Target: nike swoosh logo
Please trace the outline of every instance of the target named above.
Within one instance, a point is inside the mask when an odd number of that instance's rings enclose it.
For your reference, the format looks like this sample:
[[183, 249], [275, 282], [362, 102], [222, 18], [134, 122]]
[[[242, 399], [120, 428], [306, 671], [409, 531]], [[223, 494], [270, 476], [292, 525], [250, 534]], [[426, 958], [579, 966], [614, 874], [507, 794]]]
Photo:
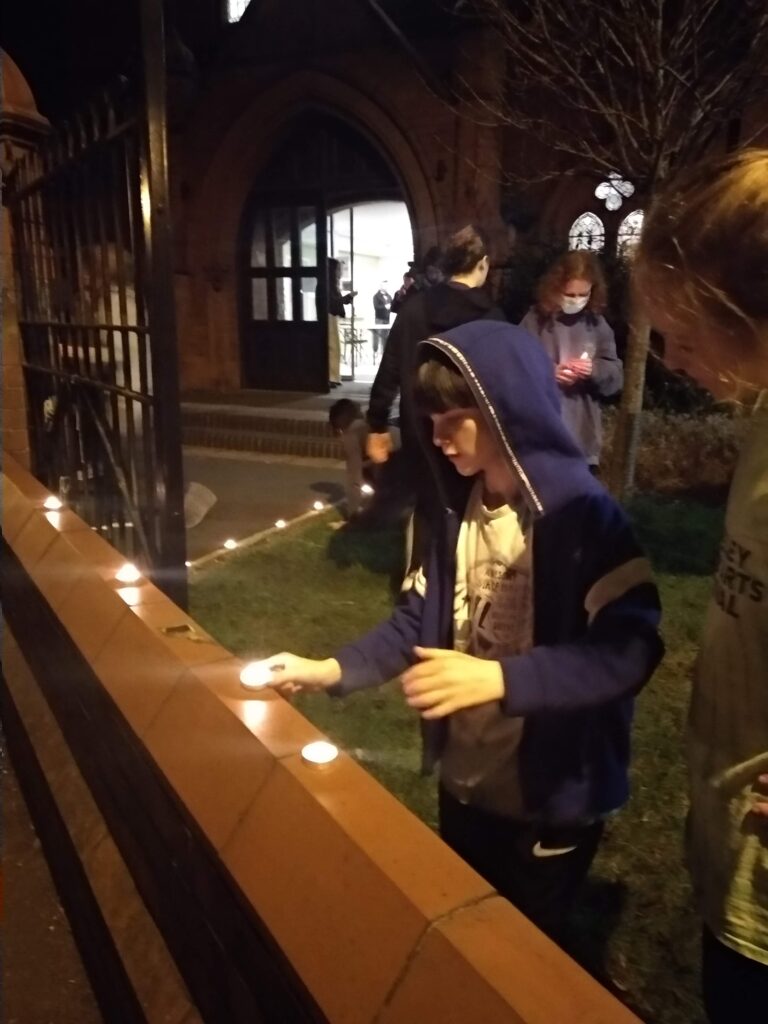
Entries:
[[562, 848], [543, 848], [538, 840], [531, 849], [534, 856], [539, 858], [559, 856], [572, 852], [577, 849], [576, 845]]

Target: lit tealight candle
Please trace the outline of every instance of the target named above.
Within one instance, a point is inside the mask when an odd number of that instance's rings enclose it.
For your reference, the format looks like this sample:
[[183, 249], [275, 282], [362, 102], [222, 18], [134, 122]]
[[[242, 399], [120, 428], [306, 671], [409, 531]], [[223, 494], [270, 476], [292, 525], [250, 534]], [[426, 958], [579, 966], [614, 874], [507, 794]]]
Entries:
[[372, 495], [374, 492], [374, 487], [367, 483], [362, 484], [360, 489], [362, 494], [367, 495]]
[[240, 681], [242, 686], [247, 689], [252, 690], [262, 689], [270, 684], [273, 680], [273, 675], [274, 671], [282, 669], [284, 666], [280, 664], [272, 663], [268, 660], [254, 661], [245, 665], [240, 674]]
[[324, 503], [320, 500], [316, 500], [313, 504], [313, 509], [318, 512], [324, 510]]
[[125, 563], [118, 571], [115, 577], [119, 582], [128, 584], [136, 582], [141, 579], [141, 574], [137, 567], [131, 563]]
[[185, 567], [189, 568], [190, 567], [192, 566], [192, 562], [189, 560], [185, 560]]
[[61, 499], [54, 495], [49, 495], [42, 504], [44, 508], [50, 511], [55, 511], [60, 510], [63, 506]]
[[309, 743], [304, 746], [301, 751], [301, 758], [306, 764], [318, 767], [326, 766], [335, 760], [338, 755], [338, 747], [327, 741], [321, 740]]
[[223, 545], [225, 549], [230, 550], [237, 548], [237, 541], [231, 538], [225, 540], [224, 545]]
[[285, 520], [283, 519], [277, 519], [274, 525], [278, 529], [283, 529], [285, 528], [287, 524]]

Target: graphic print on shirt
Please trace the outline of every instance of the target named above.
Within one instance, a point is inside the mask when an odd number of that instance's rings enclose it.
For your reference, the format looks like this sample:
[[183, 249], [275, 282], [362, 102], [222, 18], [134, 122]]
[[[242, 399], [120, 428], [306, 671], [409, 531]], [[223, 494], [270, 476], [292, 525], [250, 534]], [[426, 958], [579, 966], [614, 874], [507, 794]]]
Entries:
[[[489, 511], [482, 503], [482, 488], [478, 484], [470, 499], [457, 543], [457, 569], [454, 612], [454, 645], [457, 650], [491, 660], [522, 653], [531, 647], [533, 626], [532, 533], [528, 513], [515, 511], [508, 505]], [[456, 711], [450, 717], [447, 743], [440, 762], [442, 783], [460, 802], [471, 803], [488, 811], [515, 817], [524, 812], [519, 784], [517, 758], [524, 720], [506, 715], [499, 701], [494, 701]]]
[[473, 654], [479, 657], [490, 659], [516, 653], [528, 644], [532, 624], [532, 604], [530, 588], [530, 559], [522, 559], [527, 565], [508, 564], [500, 559], [492, 558], [470, 568], [468, 584], [468, 641]]
[[714, 600], [723, 611], [734, 618], [740, 618], [741, 606], [746, 602], [760, 603], [765, 599], [766, 591], [765, 583], [756, 574], [756, 570], [752, 568], [753, 551], [726, 535], [720, 549], [719, 563], [714, 580]]

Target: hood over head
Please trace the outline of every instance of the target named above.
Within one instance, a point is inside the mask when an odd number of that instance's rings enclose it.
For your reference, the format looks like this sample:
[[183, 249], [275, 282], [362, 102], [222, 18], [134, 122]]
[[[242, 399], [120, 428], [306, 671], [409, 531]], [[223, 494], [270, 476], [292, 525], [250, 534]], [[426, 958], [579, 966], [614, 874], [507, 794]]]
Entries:
[[487, 315], [493, 304], [490, 297], [483, 289], [469, 287], [455, 282], [443, 282], [433, 286], [425, 292], [425, 300], [427, 315], [433, 330], [438, 331], [447, 330], [470, 320], [478, 320]]
[[533, 513], [546, 514], [557, 510], [576, 497], [603, 489], [590, 472], [586, 460], [562, 420], [559, 395], [551, 359], [537, 339], [519, 327], [491, 320], [475, 320], [422, 341], [419, 347], [420, 358], [427, 356], [429, 347], [436, 348], [446, 355], [461, 372], [521, 483], [524, 496]]

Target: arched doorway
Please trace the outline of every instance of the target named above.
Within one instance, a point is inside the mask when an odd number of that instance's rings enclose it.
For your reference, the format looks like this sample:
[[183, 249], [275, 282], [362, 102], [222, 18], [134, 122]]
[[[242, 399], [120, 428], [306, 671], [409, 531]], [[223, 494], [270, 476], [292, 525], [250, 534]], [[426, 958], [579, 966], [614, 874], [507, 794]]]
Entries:
[[[270, 160], [258, 175], [243, 214], [238, 251], [242, 377], [245, 388], [321, 391], [328, 389], [328, 297], [327, 260], [334, 255], [337, 212], [376, 202], [406, 202], [402, 186], [387, 160], [362, 133], [337, 116], [313, 108], [290, 121]], [[345, 278], [354, 280], [354, 265], [345, 266]]]

